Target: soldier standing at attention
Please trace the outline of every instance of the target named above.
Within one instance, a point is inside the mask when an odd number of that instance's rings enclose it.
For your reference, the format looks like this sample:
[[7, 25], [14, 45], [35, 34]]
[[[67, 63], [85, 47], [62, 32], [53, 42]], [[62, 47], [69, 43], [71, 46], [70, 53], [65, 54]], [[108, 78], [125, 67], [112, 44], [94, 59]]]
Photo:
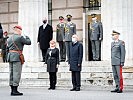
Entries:
[[102, 38], [103, 40], [103, 30], [102, 23], [98, 21], [97, 20], [96, 14], [92, 14], [91, 17], [92, 15], [92, 22], [90, 28], [91, 30], [90, 35], [90, 39], [92, 48], [93, 60], [95, 61], [99, 61], [100, 59], [100, 55], [101, 47], [100, 49]]
[[68, 14], [66, 17], [67, 17], [67, 22], [65, 26], [65, 42], [66, 48], [67, 58], [66, 62], [67, 61], [69, 60], [70, 50], [70, 46], [72, 42], [72, 35], [76, 34], [76, 25], [75, 24], [71, 22], [72, 16]]
[[61, 22], [57, 25], [56, 32], [56, 40], [59, 44], [60, 52], [60, 61], [65, 61], [66, 59], [66, 50], [64, 38], [65, 36], [65, 28], [64, 17], [63, 16], [59, 16], [59, 21]]
[[111, 91], [112, 92], [122, 93], [123, 91], [123, 84], [122, 69], [123, 65], [124, 67], [125, 57], [125, 45], [124, 41], [120, 40], [119, 41], [119, 37], [120, 33], [115, 31], [113, 31], [112, 34], [112, 39], [114, 40], [111, 44], [111, 61], [113, 73], [114, 78], [116, 86], [116, 89]]
[[8, 38], [7, 43], [7, 47], [9, 51], [8, 55], [7, 56], [7, 60], [9, 63], [10, 75], [9, 84], [11, 88], [11, 96], [16, 96], [23, 95], [23, 93], [18, 92], [17, 88], [18, 88], [21, 76], [22, 68], [22, 66], [20, 58], [20, 52], [22, 53], [24, 45], [31, 45], [31, 41], [29, 37], [28, 36], [24, 36], [20, 35], [22, 34], [22, 27], [17, 25], [17, 26], [14, 27], [14, 34], [10, 37]]

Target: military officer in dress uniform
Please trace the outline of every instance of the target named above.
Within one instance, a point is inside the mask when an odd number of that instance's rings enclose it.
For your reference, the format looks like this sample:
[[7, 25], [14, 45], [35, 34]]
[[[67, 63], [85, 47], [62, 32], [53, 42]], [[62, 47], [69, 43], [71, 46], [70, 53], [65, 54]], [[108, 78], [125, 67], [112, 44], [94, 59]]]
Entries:
[[9, 84], [11, 88], [11, 96], [16, 96], [23, 95], [23, 93], [18, 92], [17, 88], [18, 88], [21, 76], [22, 69], [22, 65], [20, 59], [20, 52], [22, 53], [24, 45], [31, 45], [31, 41], [29, 37], [28, 36], [24, 36], [20, 35], [22, 34], [22, 27], [18, 25], [14, 27], [14, 34], [8, 38], [7, 43], [7, 47], [9, 52], [7, 56], [7, 60], [9, 63], [10, 75]]
[[120, 40], [119, 41], [119, 37], [120, 33], [115, 31], [113, 31], [112, 34], [112, 39], [114, 40], [111, 44], [111, 61], [113, 73], [114, 78], [116, 86], [116, 89], [111, 91], [112, 92], [122, 93], [123, 91], [123, 84], [122, 69], [123, 65], [124, 67], [125, 57], [125, 45], [124, 41]]
[[59, 21], [61, 22], [57, 25], [56, 32], [56, 40], [59, 44], [60, 52], [60, 61], [65, 61], [66, 59], [66, 50], [64, 36], [65, 38], [65, 28], [64, 17], [63, 16], [59, 16]]
[[99, 61], [100, 59], [100, 55], [101, 47], [100, 49], [102, 38], [103, 40], [103, 30], [102, 23], [98, 21], [97, 20], [96, 14], [92, 14], [91, 17], [92, 15], [92, 22], [90, 26], [91, 31], [90, 34], [90, 39], [92, 48], [93, 60], [95, 61]]
[[65, 26], [65, 40], [66, 50], [67, 56], [67, 60], [69, 60], [70, 50], [70, 46], [72, 42], [72, 35], [76, 34], [76, 24], [75, 24], [71, 22], [72, 17], [69, 13], [66, 17], [67, 17], [67, 22]]

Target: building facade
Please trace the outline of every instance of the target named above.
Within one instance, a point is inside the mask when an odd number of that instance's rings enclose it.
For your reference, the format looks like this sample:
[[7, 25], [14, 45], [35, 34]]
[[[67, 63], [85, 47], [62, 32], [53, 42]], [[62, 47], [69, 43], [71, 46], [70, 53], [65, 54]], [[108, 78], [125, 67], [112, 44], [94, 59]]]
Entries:
[[[13, 31], [12, 29], [14, 25], [18, 24], [22, 26], [24, 34], [30, 36], [32, 42], [32, 46], [24, 46], [24, 55], [27, 63], [25, 64], [24, 69], [22, 74], [22, 78], [27, 79], [27, 78], [38, 79], [46, 79], [48, 76], [43, 68], [43, 64], [38, 63], [41, 59], [41, 53], [39, 47], [37, 43], [38, 28], [42, 23], [42, 19], [48, 16], [49, 22], [53, 27], [54, 33], [54, 40], [56, 36], [55, 30], [56, 32], [56, 26], [59, 22], [57, 17], [62, 16], [66, 19], [67, 14], [72, 14], [72, 22], [76, 23], [77, 29], [77, 33], [79, 36], [84, 48], [84, 57], [82, 77], [84, 77], [83, 84], [94, 84], [103, 85], [105, 84], [112, 85], [112, 72], [110, 63], [111, 45], [112, 40], [111, 39], [111, 33], [113, 29], [121, 33], [120, 38], [125, 41], [126, 49], [126, 61], [124, 71], [125, 85], [133, 85], [133, 80], [132, 82], [133, 74], [133, 47], [132, 45], [133, 41], [132, 37], [133, 27], [133, 16], [132, 18], [133, 12], [133, 5], [132, 7], [133, 1], [131, 0], [0, 0], [0, 23], [2, 23], [3, 30], [8, 31], [11, 35]], [[101, 44], [101, 61], [91, 61], [91, 56], [92, 56], [91, 52], [89, 39], [88, 35], [89, 29], [89, 25], [91, 21], [91, 17], [89, 16], [93, 13], [97, 14], [98, 20], [102, 21], [103, 27], [103, 40]], [[59, 70], [58, 76], [62, 83], [66, 82], [63, 79], [70, 79], [70, 73], [66, 63], [63, 63], [62, 67]], [[8, 65], [1, 65], [0, 70], [0, 79], [8, 78]], [[21, 84], [33, 84], [35, 81], [30, 80], [26, 81], [24, 79]], [[37, 80], [37, 84], [47, 84], [49, 82], [41, 80]], [[2, 80], [0, 84], [7, 84]], [[66, 84], [71, 84], [67, 81]]]
[[101, 60], [104, 61], [110, 61], [110, 51], [111, 35], [110, 35], [113, 29], [114, 30], [119, 31], [121, 33], [120, 38], [125, 41], [126, 47], [126, 64], [127, 66], [131, 65], [132, 67], [133, 63], [133, 53], [131, 52], [133, 48], [132, 43], [132, 29], [133, 31], [132, 25], [133, 27], [132, 20], [133, 20], [132, 15], [132, 0], [124, 1], [126, 0], [111, 0], [113, 1], [107, 0], [0, 0], [0, 21], [4, 30], [5, 31], [9, 31], [7, 32], [12, 33], [12, 27], [17, 24], [19, 24], [23, 27], [23, 31], [25, 34], [30, 36], [32, 41], [32, 45], [29, 47], [25, 47], [24, 51], [25, 53], [26, 59], [29, 61], [38, 61], [41, 59], [39, 47], [38, 48], [37, 42], [38, 26], [42, 24], [42, 20], [45, 16], [49, 18], [49, 23], [53, 26], [54, 32], [54, 40], [56, 33], [55, 35], [56, 26], [59, 22], [58, 23], [58, 18], [61, 14], [66, 20], [66, 14], [70, 14], [74, 17], [72, 17], [72, 22], [76, 23], [77, 29], [77, 33], [79, 36], [84, 45], [84, 61], [89, 61], [91, 56], [92, 56], [89, 47], [88, 35], [90, 19], [90, 15], [93, 13], [99, 14], [98, 15], [99, 20], [103, 23], [103, 39], [101, 47]]

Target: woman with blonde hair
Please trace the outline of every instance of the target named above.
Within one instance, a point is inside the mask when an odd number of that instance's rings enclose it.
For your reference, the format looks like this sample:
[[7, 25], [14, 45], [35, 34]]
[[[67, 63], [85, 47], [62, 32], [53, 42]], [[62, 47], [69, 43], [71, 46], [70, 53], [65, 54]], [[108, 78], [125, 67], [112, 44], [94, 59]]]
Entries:
[[50, 87], [47, 89], [52, 90], [50, 89], [54, 90], [56, 85], [57, 79], [56, 73], [57, 73], [59, 65], [59, 50], [60, 49], [56, 48], [56, 42], [53, 40], [52, 40], [48, 43], [50, 43], [50, 48], [48, 48], [46, 55], [45, 62], [47, 65], [47, 72], [49, 72], [49, 75]]

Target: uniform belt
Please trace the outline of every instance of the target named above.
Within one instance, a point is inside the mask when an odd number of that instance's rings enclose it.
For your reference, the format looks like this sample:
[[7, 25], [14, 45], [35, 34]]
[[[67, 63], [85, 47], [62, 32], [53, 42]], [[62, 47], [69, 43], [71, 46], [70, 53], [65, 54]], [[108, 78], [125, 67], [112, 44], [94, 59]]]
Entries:
[[22, 53], [22, 51], [14, 50], [9, 50], [9, 52], [21, 53]]

